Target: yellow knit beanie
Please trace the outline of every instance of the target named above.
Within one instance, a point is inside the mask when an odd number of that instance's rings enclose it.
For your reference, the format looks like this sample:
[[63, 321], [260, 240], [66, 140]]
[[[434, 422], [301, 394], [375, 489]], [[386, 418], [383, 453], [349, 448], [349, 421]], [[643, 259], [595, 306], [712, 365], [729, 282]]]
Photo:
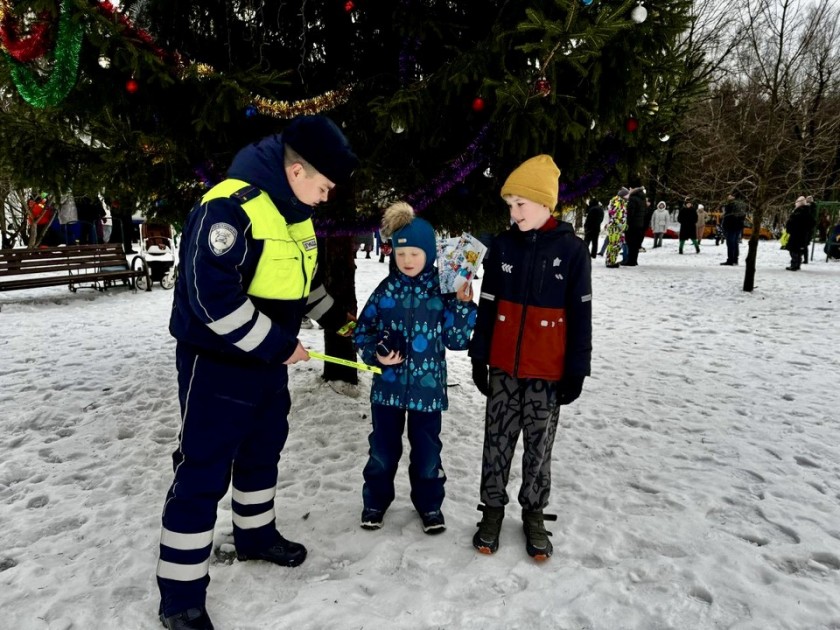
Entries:
[[560, 171], [550, 155], [542, 154], [526, 160], [509, 175], [501, 190], [501, 196], [516, 195], [546, 206], [553, 211], [558, 203], [559, 181]]

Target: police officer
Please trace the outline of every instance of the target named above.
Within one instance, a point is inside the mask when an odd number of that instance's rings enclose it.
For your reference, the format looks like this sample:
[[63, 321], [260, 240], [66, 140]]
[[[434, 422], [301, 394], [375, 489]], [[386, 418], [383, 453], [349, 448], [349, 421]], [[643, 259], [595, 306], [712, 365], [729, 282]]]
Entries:
[[217, 506], [232, 482], [232, 513], [235, 548], [239, 561], [261, 560], [293, 568], [306, 560], [306, 547], [281, 536], [276, 529], [274, 501], [279, 459], [287, 436], [289, 411], [288, 366], [310, 358], [297, 337], [303, 316], [314, 318], [327, 330], [339, 330], [349, 318], [320, 285], [316, 270], [317, 244], [311, 216], [335, 186], [348, 181], [358, 162], [345, 136], [329, 118], [319, 115], [296, 118], [281, 135], [272, 135], [241, 150], [234, 159], [225, 180], [206, 193], [187, 218], [180, 245], [180, 269], [170, 321], [170, 332], [177, 339], [176, 358], [182, 424], [178, 448], [173, 455], [175, 476], [164, 503], [157, 580], [161, 594], [160, 621], [170, 630], [214, 628], [204, 606]]

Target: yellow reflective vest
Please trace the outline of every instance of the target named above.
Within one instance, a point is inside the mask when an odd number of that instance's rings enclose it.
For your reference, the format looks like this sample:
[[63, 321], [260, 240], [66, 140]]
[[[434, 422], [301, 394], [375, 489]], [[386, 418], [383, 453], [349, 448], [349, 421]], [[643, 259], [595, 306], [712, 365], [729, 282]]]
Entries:
[[[241, 207], [251, 221], [251, 239], [263, 241], [263, 249], [253, 278], [247, 290], [248, 295], [262, 298], [278, 300], [295, 300], [308, 296], [317, 260], [317, 241], [312, 219], [289, 225], [266, 192], [260, 190], [258, 195], [243, 202]], [[246, 181], [227, 179], [216, 185], [202, 197], [202, 204], [217, 198], [230, 197], [234, 193], [250, 186]]]

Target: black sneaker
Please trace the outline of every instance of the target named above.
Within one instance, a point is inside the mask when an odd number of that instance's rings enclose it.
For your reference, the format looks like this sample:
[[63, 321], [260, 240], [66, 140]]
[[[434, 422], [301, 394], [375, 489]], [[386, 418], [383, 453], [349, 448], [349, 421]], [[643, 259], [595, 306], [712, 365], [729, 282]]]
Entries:
[[446, 529], [444, 516], [440, 510], [436, 510], [430, 512], [422, 513], [421, 517], [423, 525], [423, 531], [427, 534], [432, 535], [442, 533]]
[[531, 511], [523, 510], [522, 515], [523, 527], [526, 539], [526, 550], [529, 555], [538, 561], [546, 560], [553, 554], [553, 547], [549, 537], [552, 534], [546, 530], [544, 524], [544, 520], [556, 520], [556, 515], [545, 515], [541, 510], [537, 511]]
[[160, 613], [160, 620], [163, 626], [169, 630], [214, 630], [214, 627], [204, 607], [192, 608], [168, 617]]
[[260, 560], [268, 561], [281, 566], [292, 567], [296, 567], [303, 563], [307, 555], [307, 551], [304, 545], [287, 540], [278, 533], [276, 542], [269, 547], [260, 551], [251, 553], [241, 553], [237, 551], [237, 557], [238, 561]]
[[500, 507], [493, 507], [482, 505], [478, 505], [477, 509], [483, 512], [482, 520], [477, 525], [479, 529], [474, 536], [473, 541], [473, 546], [480, 552], [486, 554], [491, 554], [496, 552], [499, 546], [499, 540], [500, 532], [505, 510], [504, 506]]
[[371, 508], [364, 508], [361, 517], [361, 528], [368, 530], [374, 530], [382, 528], [384, 517], [384, 511]]

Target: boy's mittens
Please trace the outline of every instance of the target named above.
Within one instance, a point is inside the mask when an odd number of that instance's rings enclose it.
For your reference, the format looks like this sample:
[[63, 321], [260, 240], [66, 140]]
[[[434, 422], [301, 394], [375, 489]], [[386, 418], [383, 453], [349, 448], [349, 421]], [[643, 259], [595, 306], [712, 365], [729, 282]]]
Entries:
[[473, 360], [472, 363], [472, 379], [477, 388], [485, 397], [489, 397], [490, 393], [489, 376], [488, 366], [484, 362]]
[[385, 330], [376, 346], [376, 351], [377, 355], [384, 357], [395, 351], [399, 353], [404, 357], [405, 355], [405, 342], [403, 336], [398, 331], [390, 330]]
[[567, 375], [560, 382], [558, 386], [558, 400], [561, 405], [567, 405], [575, 401], [580, 396], [585, 376]]

